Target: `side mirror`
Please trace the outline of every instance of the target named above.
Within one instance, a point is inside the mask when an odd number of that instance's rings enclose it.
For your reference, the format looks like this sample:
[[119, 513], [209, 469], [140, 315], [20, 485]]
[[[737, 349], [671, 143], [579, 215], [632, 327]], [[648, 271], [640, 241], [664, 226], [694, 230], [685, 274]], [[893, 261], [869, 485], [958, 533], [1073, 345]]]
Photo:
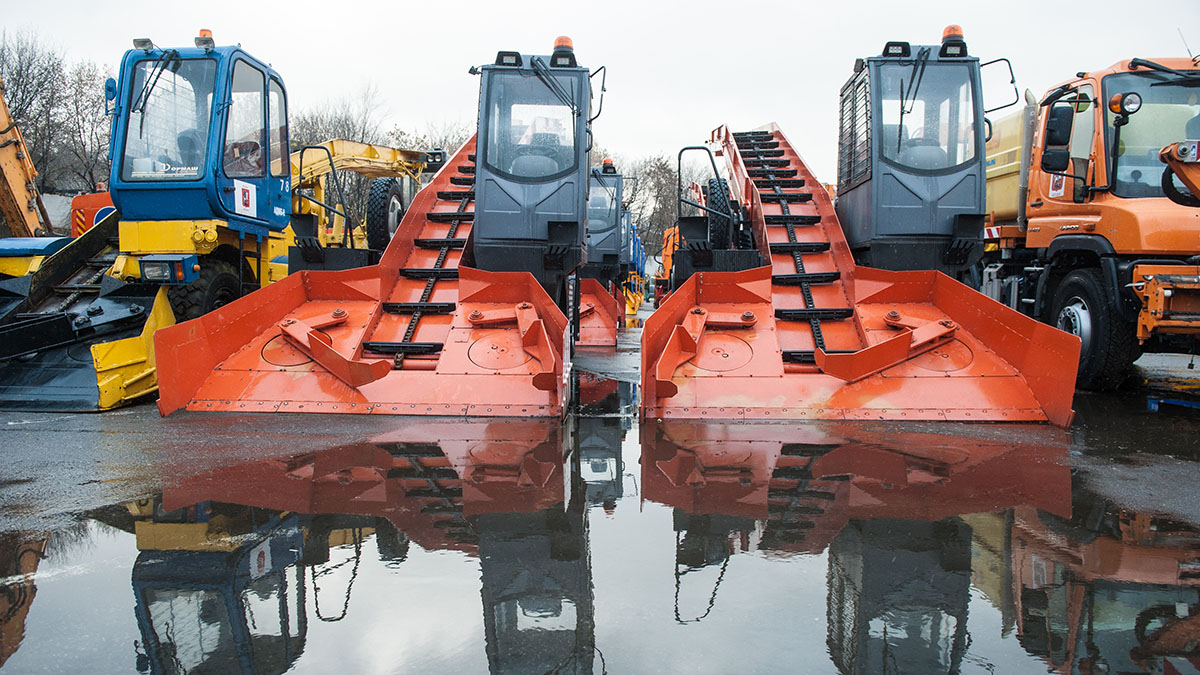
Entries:
[[985, 143], [991, 141], [993, 134], [993, 127], [991, 121], [985, 117], [983, 121], [984, 123], [984, 137]]
[[104, 93], [106, 101], [115, 101], [117, 94], [117, 84], [114, 78], [109, 77], [104, 84]]
[[1048, 119], [1046, 124], [1044, 145], [1048, 148], [1058, 146], [1067, 146], [1070, 141], [1074, 113], [1071, 105], [1053, 105], [1048, 114]]
[[1070, 154], [1068, 149], [1064, 147], [1062, 148], [1048, 148], [1043, 151], [1041, 163], [1041, 167], [1044, 171], [1058, 173], [1063, 173], [1069, 168], [1070, 160]]
[[[1021, 101], [1011, 63], [1007, 58], [1000, 58], [981, 64], [980, 68], [981, 80], [985, 100], [988, 92], [997, 93], [1011, 88], [1012, 94], [1012, 100], [993, 107], [985, 108], [985, 114], [1014, 105]], [[1003, 64], [1004, 69], [994, 64]], [[1007, 93], [1002, 97], [1007, 101]]]

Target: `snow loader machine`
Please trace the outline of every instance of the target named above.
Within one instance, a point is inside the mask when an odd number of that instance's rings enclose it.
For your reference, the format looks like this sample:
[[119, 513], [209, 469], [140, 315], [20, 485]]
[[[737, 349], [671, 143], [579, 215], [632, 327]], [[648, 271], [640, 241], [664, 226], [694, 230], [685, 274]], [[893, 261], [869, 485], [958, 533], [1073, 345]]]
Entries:
[[196, 319], [160, 330], [155, 337], [159, 369], [159, 409], [164, 416], [177, 410], [313, 412], [414, 415], [557, 417], [563, 412], [572, 339], [588, 318], [567, 320], [581, 300], [576, 272], [585, 259], [591, 111], [591, 72], [578, 65], [570, 39], [560, 38], [550, 56], [501, 51], [493, 63], [469, 70], [481, 76], [478, 129], [412, 201], [378, 264], [345, 271], [304, 270]]
[[[119, 82], [109, 79], [105, 93], [113, 120], [110, 189], [115, 208], [97, 214], [99, 221], [23, 276], [0, 281], [0, 408], [30, 410], [104, 410], [156, 392], [157, 372], [152, 337], [157, 329], [200, 315], [302, 268], [348, 268], [375, 262], [397, 221], [397, 177], [415, 180], [431, 160], [427, 154], [336, 139], [290, 152], [285, 92], [282, 76], [238, 46], [217, 46], [208, 31], [202, 31], [191, 48], [158, 48], [150, 39], [137, 39], [122, 60]], [[352, 171], [376, 179], [364, 227], [348, 216], [338, 170]], [[379, 187], [392, 199], [374, 199]]]
[[642, 341], [643, 418], [751, 421], [814, 419], [1043, 422], [1069, 426], [1079, 339], [1020, 314], [937, 271], [885, 271], [857, 265], [830, 199], [783, 132], [773, 124], [760, 130], [737, 134], [719, 126], [710, 139], [728, 166], [728, 179], [721, 178], [714, 155], [706, 145], [691, 148], [708, 154], [713, 172], [703, 206], [679, 189], [680, 200], [702, 214], [678, 218], [679, 246], [674, 250], [670, 293], [645, 323]]

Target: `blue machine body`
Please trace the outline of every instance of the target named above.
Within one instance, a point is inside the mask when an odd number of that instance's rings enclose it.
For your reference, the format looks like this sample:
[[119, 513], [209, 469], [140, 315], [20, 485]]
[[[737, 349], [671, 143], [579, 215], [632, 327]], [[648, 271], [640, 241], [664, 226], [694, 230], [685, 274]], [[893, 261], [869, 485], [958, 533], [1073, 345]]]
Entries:
[[116, 93], [110, 149], [110, 186], [113, 202], [125, 220], [225, 220], [233, 230], [260, 236], [286, 228], [290, 221], [291, 193], [286, 120], [286, 94], [280, 74], [236, 45], [210, 48], [132, 49], [123, 56]]

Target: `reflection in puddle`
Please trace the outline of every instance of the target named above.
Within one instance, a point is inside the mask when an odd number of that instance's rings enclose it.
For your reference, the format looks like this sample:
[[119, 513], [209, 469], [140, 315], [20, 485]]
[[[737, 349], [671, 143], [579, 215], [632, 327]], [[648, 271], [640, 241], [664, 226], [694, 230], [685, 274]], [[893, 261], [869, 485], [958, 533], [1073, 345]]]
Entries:
[[86, 514], [82, 545], [54, 548], [59, 532], [0, 535], [5, 570], [0, 605], [0, 664], [17, 673], [37, 669], [152, 672], [446, 672], [537, 673], [646, 672], [649, 662], [665, 672], [812, 672], [1166, 672], [1200, 656], [1200, 531], [1189, 525], [1124, 508], [1071, 474], [1068, 433], [1046, 428], [835, 423], [796, 425], [632, 424], [637, 395], [632, 385], [595, 378], [582, 381], [578, 393], [584, 416], [565, 423], [428, 421], [321, 450], [248, 461], [206, 471], [165, 476], [161, 494]]

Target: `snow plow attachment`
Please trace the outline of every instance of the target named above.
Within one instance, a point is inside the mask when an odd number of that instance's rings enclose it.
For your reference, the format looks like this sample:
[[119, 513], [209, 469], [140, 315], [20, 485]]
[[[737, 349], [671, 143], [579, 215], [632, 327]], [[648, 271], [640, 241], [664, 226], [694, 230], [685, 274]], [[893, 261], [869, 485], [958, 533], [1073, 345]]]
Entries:
[[487, 272], [460, 265], [473, 225], [473, 189], [453, 189], [473, 181], [475, 139], [470, 140], [413, 201], [378, 265], [343, 271], [309, 271], [297, 273], [196, 319], [158, 332], [154, 340], [159, 363], [160, 411], [164, 416], [178, 409], [202, 410], [548, 417], [562, 414], [563, 341], [567, 319], [531, 274], [523, 272]]
[[770, 264], [733, 271], [697, 271], [669, 295], [645, 324], [642, 343], [643, 415], [648, 418], [750, 420], [789, 419], [865, 419], [1045, 422], [1068, 427], [1080, 346], [1079, 339], [1026, 317], [937, 272], [891, 272], [856, 266], [828, 196], [777, 126], [768, 130], [734, 135], [723, 126], [713, 133], [730, 167], [732, 197], [741, 203], [759, 260]]
[[579, 339], [575, 342], [578, 347], [615, 347], [617, 343], [617, 329], [623, 318], [624, 310], [613, 293], [606, 289], [600, 281], [590, 278], [580, 279], [579, 324]]

